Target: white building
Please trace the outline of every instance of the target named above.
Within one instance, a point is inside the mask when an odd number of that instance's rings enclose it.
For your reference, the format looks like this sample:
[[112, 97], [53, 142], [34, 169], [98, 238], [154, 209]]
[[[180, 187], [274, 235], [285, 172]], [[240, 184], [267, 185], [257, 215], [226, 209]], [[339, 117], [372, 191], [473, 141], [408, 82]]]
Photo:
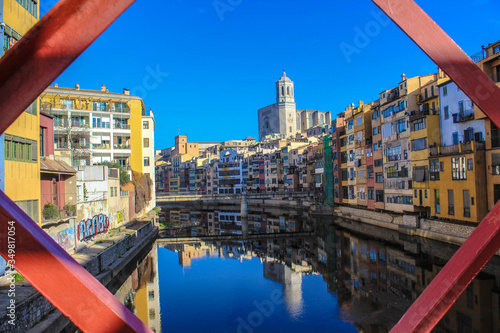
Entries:
[[303, 132], [310, 128], [325, 124], [329, 125], [331, 121], [331, 116], [330, 112], [326, 112], [314, 110], [297, 109], [294, 96], [294, 82], [283, 73], [282, 77], [276, 82], [276, 103], [265, 107], [258, 110], [259, 134], [259, 141], [263, 141], [265, 136], [276, 134], [286, 138], [293, 136], [297, 133]]
[[485, 119], [474, 119], [474, 104], [458, 87], [454, 82], [451, 80], [439, 86], [440, 112], [440, 118], [441, 140], [443, 146], [448, 146], [456, 144], [460, 142], [481, 141], [485, 140]]
[[143, 161], [143, 173], [151, 178], [153, 182], [153, 186], [151, 188], [151, 199], [147, 207], [145, 207], [146, 211], [150, 211], [154, 208], [156, 204], [155, 177], [155, 161], [154, 138], [155, 124], [153, 111], [151, 109], [149, 112], [142, 116], [143, 128], [143, 133], [142, 131], [143, 139], [142, 159]]

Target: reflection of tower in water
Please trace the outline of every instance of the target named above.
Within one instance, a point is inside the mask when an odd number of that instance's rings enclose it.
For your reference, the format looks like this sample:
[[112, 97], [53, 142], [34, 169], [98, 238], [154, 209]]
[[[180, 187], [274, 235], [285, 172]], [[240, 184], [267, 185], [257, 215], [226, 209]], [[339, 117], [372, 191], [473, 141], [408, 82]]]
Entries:
[[271, 258], [267, 258], [263, 265], [264, 273], [264, 277], [283, 284], [284, 294], [284, 300], [288, 311], [292, 318], [297, 319], [302, 315], [303, 311], [302, 284], [302, 274], [294, 271], [289, 267], [282, 263]]

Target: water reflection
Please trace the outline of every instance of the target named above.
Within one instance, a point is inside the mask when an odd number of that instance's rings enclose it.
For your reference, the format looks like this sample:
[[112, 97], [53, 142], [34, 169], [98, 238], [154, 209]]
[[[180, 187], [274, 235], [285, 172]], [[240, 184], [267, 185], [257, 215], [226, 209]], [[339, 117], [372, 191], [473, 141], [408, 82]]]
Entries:
[[155, 332], [161, 332], [161, 322], [160, 299], [158, 268], [158, 252], [156, 244], [155, 244], [149, 254], [146, 255], [121, 286], [115, 294], [115, 297], [119, 300], [132, 312]]
[[[314, 230], [313, 236], [276, 239], [274, 235], [255, 240], [232, 240], [222, 237], [215, 241], [160, 238], [152, 251], [122, 287], [118, 294], [138, 316], [159, 333], [161, 319], [164, 330], [183, 332], [388, 332], [438, 273], [457, 248], [443, 243], [405, 236], [395, 232], [344, 221], [335, 222], [298, 215], [291, 216], [283, 214], [249, 214], [249, 234], [264, 230], [279, 233], [293, 227], [295, 232]], [[433, 332], [500, 332], [500, 260], [495, 257], [453, 306]], [[238, 212], [186, 212], [178, 213], [192, 225], [175, 228], [172, 234], [189, 236], [238, 234]], [[159, 291], [161, 287], [161, 314], [160, 318]]]

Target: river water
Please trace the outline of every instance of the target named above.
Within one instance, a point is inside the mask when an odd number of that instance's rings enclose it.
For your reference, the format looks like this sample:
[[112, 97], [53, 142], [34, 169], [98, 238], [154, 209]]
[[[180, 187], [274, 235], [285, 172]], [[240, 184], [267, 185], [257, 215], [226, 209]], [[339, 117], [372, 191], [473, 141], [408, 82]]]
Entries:
[[[456, 250], [455, 246], [418, 238], [412, 238], [390, 231], [346, 221], [335, 221], [310, 217], [305, 213], [278, 212], [277, 214], [249, 214], [249, 233], [279, 232], [279, 238], [264, 236], [246, 241], [221, 237], [217, 240], [160, 238], [117, 293], [117, 297], [156, 332], [388, 332]], [[481, 273], [437, 326], [434, 332], [500, 332], [500, 290], [498, 285], [500, 274], [500, 265], [496, 257]], [[180, 224], [163, 235], [196, 237], [214, 235], [241, 234], [241, 220], [239, 212], [197, 211], [175, 211], [166, 222]]]

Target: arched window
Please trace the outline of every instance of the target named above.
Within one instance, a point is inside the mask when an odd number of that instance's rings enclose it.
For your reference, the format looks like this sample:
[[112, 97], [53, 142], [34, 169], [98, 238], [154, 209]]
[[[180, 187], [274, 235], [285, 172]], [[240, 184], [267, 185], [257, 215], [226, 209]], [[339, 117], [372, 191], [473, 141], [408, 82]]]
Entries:
[[285, 92], [284, 94], [284, 88], [282, 85], [281, 89], [282, 87], [281, 91], [281, 95], [284, 96]]
[[309, 128], [313, 126], [313, 119], [312, 114], [309, 114], [309, 122], [308, 126]]
[[287, 95], [290, 96], [290, 87], [287, 87]]
[[320, 125], [324, 124], [324, 116], [322, 113], [320, 116]]
[[289, 129], [290, 132], [292, 132], [292, 126], [290, 126]]

